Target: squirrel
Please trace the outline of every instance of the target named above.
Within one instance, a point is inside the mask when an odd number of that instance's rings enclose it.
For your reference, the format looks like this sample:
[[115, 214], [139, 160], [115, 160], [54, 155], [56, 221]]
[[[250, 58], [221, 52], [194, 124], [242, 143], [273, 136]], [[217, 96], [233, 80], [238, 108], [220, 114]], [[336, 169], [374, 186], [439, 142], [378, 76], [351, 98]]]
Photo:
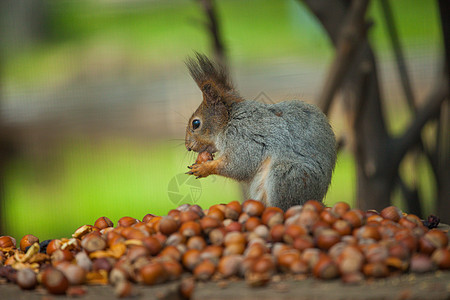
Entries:
[[[224, 67], [210, 61], [206, 55], [196, 53], [194, 58], [187, 58], [186, 64], [191, 76], [202, 92], [203, 100], [189, 120], [186, 130], [185, 145], [188, 151], [194, 151], [200, 153], [196, 163], [187, 167], [191, 170], [187, 174], [200, 178], [212, 175], [219, 175], [234, 179], [244, 184], [247, 188], [249, 198], [261, 201], [267, 206], [279, 207], [285, 211], [292, 206], [301, 204], [312, 199], [322, 201], [329, 187], [336, 159], [336, 143], [335, 136], [327, 118], [318, 107], [298, 100], [293, 100], [272, 104], [267, 104], [251, 100], [244, 100], [235, 89]], [[200, 160], [200, 156], [206, 152], [207, 159]], [[218, 156], [213, 160], [213, 154]]]

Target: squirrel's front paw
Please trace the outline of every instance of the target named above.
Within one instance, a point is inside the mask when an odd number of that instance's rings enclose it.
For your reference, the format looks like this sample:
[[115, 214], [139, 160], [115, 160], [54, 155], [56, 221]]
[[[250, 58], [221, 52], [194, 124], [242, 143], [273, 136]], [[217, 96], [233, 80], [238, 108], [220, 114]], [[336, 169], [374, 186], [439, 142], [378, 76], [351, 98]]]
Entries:
[[212, 174], [211, 170], [211, 166], [209, 166], [206, 162], [204, 163], [198, 164], [194, 164], [187, 167], [192, 170], [186, 173], [186, 174], [190, 175], [194, 175], [197, 178], [207, 177], [207, 176]]

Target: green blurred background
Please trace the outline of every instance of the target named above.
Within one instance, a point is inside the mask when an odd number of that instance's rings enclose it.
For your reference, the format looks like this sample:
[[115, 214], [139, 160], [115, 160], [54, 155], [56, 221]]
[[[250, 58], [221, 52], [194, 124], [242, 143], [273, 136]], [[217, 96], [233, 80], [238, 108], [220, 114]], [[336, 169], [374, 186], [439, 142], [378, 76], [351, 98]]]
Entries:
[[[210, 37], [204, 27], [205, 17], [197, 0], [164, 1], [50, 0], [17, 1], [4, 0], [0, 11], [3, 61], [1, 68], [0, 110], [3, 121], [16, 130], [15, 138], [19, 146], [4, 168], [4, 197], [1, 210], [2, 233], [20, 238], [29, 232], [43, 239], [69, 236], [80, 225], [93, 223], [99, 216], [107, 216], [115, 222], [122, 216], [141, 218], [147, 213], [164, 214], [186, 200], [175, 201], [167, 192], [193, 196], [193, 202], [204, 207], [242, 198], [239, 186], [231, 180], [211, 176], [198, 181], [201, 186], [190, 186], [181, 180], [179, 188], [170, 181], [195, 160], [195, 156], [184, 149], [184, 129], [188, 118], [200, 102], [201, 95], [185, 69], [183, 61], [195, 51], [211, 54]], [[297, 98], [313, 103], [318, 96], [333, 53], [331, 45], [318, 23], [301, 2], [292, 0], [216, 1], [218, 15], [231, 71], [237, 88], [245, 98], [274, 102]], [[411, 0], [396, 0], [391, 2], [418, 97], [427, 92], [440, 63], [441, 36], [437, 9], [435, 1]], [[401, 92], [395, 72], [394, 61], [377, 1], [372, 1], [369, 13], [374, 22], [369, 36], [377, 53], [390, 130], [397, 133], [404, 128], [411, 116], [400, 101]], [[331, 186], [325, 201], [330, 205], [337, 201], [354, 202], [355, 182], [354, 161], [345, 147], [340, 154]], [[410, 175], [408, 181], [419, 181], [425, 212], [433, 211], [432, 179], [424, 162], [418, 174]], [[331, 122], [338, 136], [344, 134], [346, 122], [336, 109], [331, 116]], [[400, 168], [407, 175], [409, 167], [407, 158]]]

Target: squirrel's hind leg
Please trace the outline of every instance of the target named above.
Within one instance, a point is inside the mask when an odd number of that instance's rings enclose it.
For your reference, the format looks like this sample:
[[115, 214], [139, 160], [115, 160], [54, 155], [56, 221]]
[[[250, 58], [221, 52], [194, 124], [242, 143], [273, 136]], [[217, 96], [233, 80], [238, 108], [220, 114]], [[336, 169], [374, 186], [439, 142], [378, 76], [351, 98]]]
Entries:
[[325, 195], [328, 184], [324, 184], [318, 179], [322, 178], [303, 164], [287, 161], [272, 161], [264, 184], [269, 206], [277, 206], [285, 211], [292, 206], [296, 205], [300, 205], [309, 200], [315, 199], [316, 200], [321, 201]]

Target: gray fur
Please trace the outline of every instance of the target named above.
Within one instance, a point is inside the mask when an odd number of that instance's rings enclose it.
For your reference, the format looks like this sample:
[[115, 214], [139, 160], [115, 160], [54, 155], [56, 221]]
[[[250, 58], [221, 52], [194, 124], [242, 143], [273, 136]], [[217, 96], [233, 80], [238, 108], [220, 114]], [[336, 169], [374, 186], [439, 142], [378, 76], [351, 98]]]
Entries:
[[[267, 194], [268, 205], [280, 207], [284, 210], [294, 205], [303, 203], [308, 200], [313, 199], [321, 201], [325, 195], [329, 186], [336, 159], [336, 144], [334, 134], [325, 115], [316, 107], [301, 101], [295, 100], [272, 104], [266, 104], [254, 101], [245, 101], [234, 103], [231, 108], [229, 123], [218, 135], [215, 143], [220, 155], [226, 156], [227, 165], [221, 174], [245, 183], [249, 186], [249, 198], [260, 200], [262, 186]], [[270, 160], [269, 168], [263, 172], [261, 165], [266, 159]]]

